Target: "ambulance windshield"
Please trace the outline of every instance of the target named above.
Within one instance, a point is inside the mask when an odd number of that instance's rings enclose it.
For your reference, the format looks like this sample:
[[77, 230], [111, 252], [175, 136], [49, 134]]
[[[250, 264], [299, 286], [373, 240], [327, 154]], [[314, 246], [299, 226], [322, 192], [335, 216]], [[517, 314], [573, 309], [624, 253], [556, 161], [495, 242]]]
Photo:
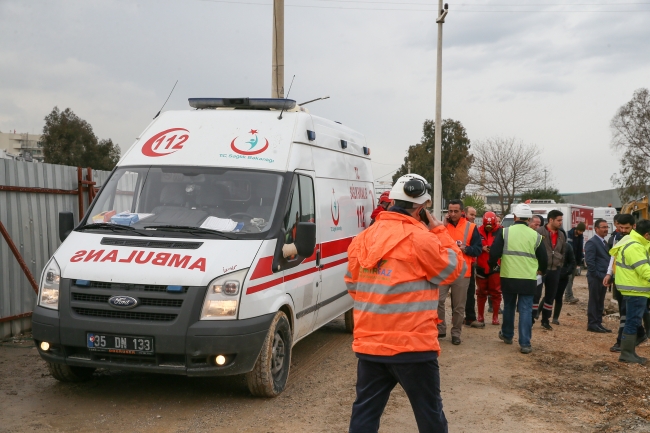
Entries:
[[[164, 232], [189, 232], [193, 234], [216, 232], [227, 234], [264, 232], [270, 229], [272, 219], [275, 212], [282, 185], [282, 176], [276, 173], [248, 170], [202, 167], [129, 167], [116, 169], [90, 209], [85, 228], [112, 229], [108, 224], [132, 227], [134, 235], [139, 232], [158, 235]], [[125, 229], [120, 234], [129, 232]]]

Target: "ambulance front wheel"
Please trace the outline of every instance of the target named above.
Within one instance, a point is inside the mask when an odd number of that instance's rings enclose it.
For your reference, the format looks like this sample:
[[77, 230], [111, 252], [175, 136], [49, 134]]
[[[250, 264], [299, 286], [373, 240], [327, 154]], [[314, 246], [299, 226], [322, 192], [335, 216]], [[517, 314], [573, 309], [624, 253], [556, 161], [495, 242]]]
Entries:
[[348, 333], [353, 333], [354, 327], [354, 311], [355, 310], [351, 309], [344, 313], [345, 329]]
[[46, 362], [51, 375], [57, 380], [63, 382], [83, 382], [91, 379], [96, 368], [81, 367], [71, 366], [64, 364], [50, 362]]
[[254, 396], [263, 397], [276, 397], [285, 389], [289, 373], [291, 359], [292, 337], [289, 321], [285, 313], [280, 311], [275, 316], [272, 322], [255, 365], [252, 371], [246, 374], [246, 379], [249, 390]]

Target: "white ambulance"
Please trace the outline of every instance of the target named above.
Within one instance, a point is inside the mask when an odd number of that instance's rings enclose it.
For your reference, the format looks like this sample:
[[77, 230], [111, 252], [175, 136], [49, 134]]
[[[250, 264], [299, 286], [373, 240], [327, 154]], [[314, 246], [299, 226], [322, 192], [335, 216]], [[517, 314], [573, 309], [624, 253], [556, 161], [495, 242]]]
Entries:
[[40, 355], [47, 361], [53, 377], [63, 381], [87, 380], [97, 368], [202, 376], [245, 374], [251, 394], [272, 397], [282, 393], [288, 378], [292, 345], [345, 312], [347, 330], [352, 330], [352, 302], [344, 282], [348, 247], [353, 238], [369, 224], [374, 202], [370, 155], [364, 136], [336, 122], [313, 116], [290, 99], [189, 99], [194, 110], [165, 112], [152, 122], [121, 159], [76, 228], [71, 213], [61, 213], [59, 227], [62, 243], [42, 273], [37, 303], [33, 315], [33, 333]]

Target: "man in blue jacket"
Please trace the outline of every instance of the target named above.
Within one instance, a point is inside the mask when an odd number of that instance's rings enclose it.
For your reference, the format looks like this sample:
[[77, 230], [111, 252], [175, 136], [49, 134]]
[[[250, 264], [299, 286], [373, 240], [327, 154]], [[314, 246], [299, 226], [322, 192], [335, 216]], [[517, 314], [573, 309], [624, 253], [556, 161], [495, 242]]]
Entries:
[[[583, 256], [584, 238], [583, 234], [586, 228], [585, 223], [581, 222], [569, 231], [567, 237], [567, 241], [573, 248], [574, 255], [577, 266], [581, 266], [583, 261]], [[575, 274], [575, 268], [573, 273], [569, 274], [564, 301], [570, 304], [574, 304], [578, 302], [578, 298], [574, 297], [572, 287]]]

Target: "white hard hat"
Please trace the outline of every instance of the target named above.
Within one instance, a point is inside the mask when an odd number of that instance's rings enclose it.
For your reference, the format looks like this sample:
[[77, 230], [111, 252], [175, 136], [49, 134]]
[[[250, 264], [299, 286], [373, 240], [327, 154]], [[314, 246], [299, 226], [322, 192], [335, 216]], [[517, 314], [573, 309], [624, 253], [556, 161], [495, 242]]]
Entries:
[[530, 218], [533, 216], [532, 211], [529, 205], [524, 203], [520, 204], [518, 204], [513, 208], [512, 213], [516, 216], [520, 218]]
[[389, 196], [390, 200], [400, 200], [410, 202], [417, 204], [423, 204], [431, 200], [431, 186], [424, 177], [416, 174], [407, 174], [402, 176], [396, 181], [391, 190]]

